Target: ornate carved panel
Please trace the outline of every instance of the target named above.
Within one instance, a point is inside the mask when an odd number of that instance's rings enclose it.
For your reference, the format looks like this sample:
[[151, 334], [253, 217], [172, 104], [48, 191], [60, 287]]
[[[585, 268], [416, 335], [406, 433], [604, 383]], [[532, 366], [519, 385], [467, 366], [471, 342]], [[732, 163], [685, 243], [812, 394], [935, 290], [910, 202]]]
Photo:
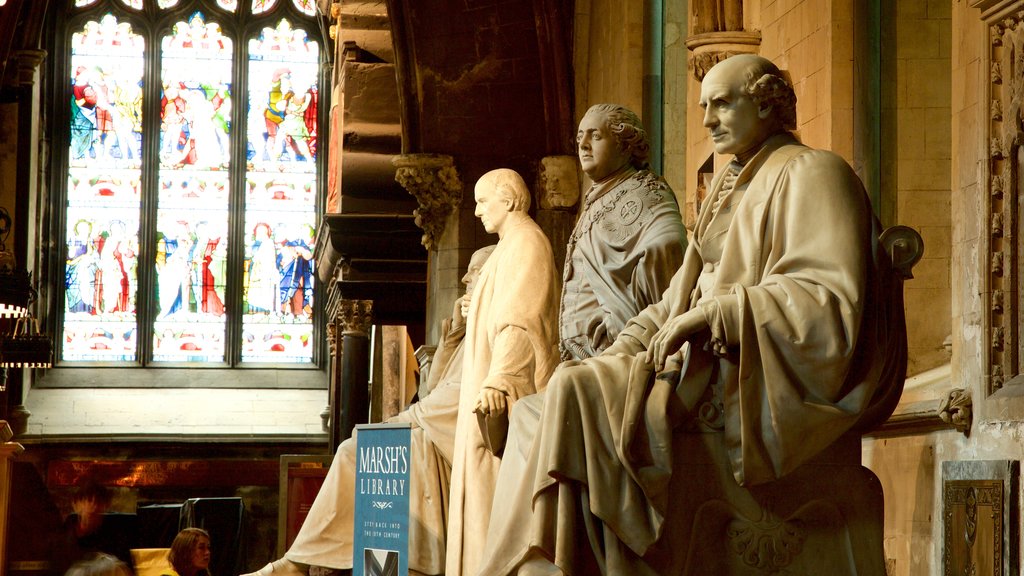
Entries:
[[1015, 511], [1018, 499], [1019, 481], [1019, 463], [1015, 461], [949, 461], [943, 463], [943, 490], [942, 494], [943, 540], [942, 548], [943, 574], [947, 576], [981, 575], [1006, 576], [1017, 573], [1018, 562], [1017, 545], [1019, 534], [1019, 519]]
[[988, 269], [986, 275], [986, 328], [988, 336], [987, 366], [988, 394], [999, 390], [1006, 379], [1022, 373], [1021, 311], [1024, 307], [1024, 291], [1018, 290], [1023, 270], [1021, 262], [1022, 253], [1018, 247], [1021, 222], [1019, 213], [1022, 192], [1021, 168], [1024, 163], [1024, 54], [1024, 11], [996, 8], [983, 15], [988, 31], [988, 50], [989, 82], [985, 92], [988, 153], [985, 164], [988, 193]]

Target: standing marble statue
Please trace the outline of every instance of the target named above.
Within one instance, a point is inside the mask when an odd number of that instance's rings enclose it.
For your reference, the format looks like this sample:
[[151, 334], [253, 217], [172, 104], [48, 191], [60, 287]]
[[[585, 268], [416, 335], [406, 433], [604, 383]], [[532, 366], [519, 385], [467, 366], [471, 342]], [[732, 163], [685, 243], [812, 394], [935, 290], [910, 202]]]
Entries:
[[453, 576], [475, 573], [481, 557], [500, 459], [489, 451], [479, 428], [476, 412], [495, 415], [507, 409], [509, 403], [536, 392], [544, 386], [557, 363], [556, 320], [558, 301], [558, 282], [549, 240], [527, 213], [530, 202], [530, 192], [520, 175], [510, 169], [498, 169], [484, 174], [475, 185], [476, 214], [487, 232], [499, 234], [499, 243], [481, 272], [469, 305], [463, 378], [456, 434], [450, 497], [446, 575]]
[[689, 546], [684, 542], [659, 542], [672, 524], [694, 521], [672, 510], [673, 492], [668, 489], [673, 470], [687, 465], [687, 453], [673, 453], [673, 437], [695, 423], [697, 407], [719, 409], [722, 440], [732, 474], [738, 485], [751, 486], [778, 479], [815, 456], [860, 423], [887, 391], [902, 383], [897, 369], [906, 352], [905, 327], [887, 307], [891, 290], [886, 259], [876, 241], [879, 230], [863, 187], [848, 165], [837, 155], [804, 147], [787, 131], [795, 126], [795, 94], [770, 60], [743, 54], [718, 63], [704, 78], [700, 101], [715, 150], [735, 157], [715, 178], [683, 261], [662, 300], [631, 319], [610, 348], [594, 358], [562, 364], [548, 383], [535, 441], [530, 445], [516, 490], [496, 503], [484, 560], [476, 574], [676, 574]]
[[[479, 274], [494, 249], [493, 245], [474, 251], [462, 281], [466, 288], [465, 296], [456, 300], [451, 318], [445, 320], [426, 388], [431, 392], [389, 421], [412, 423], [411, 445], [409, 561], [410, 574], [438, 575], [444, 572], [447, 497], [454, 451], [456, 425], [463, 368], [466, 328], [464, 302], [471, 299]], [[356, 436], [340, 444], [323, 484], [296, 538], [284, 556], [249, 576], [290, 576], [305, 575], [310, 565], [338, 569], [352, 569], [354, 490], [356, 463]]]

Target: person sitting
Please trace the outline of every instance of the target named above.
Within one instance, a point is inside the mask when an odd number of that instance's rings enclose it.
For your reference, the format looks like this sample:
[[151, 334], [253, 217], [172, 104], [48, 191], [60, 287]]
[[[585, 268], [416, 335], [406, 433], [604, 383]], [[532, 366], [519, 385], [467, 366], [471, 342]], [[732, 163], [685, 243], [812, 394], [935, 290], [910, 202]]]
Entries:
[[182, 530], [177, 534], [168, 553], [168, 561], [174, 569], [163, 576], [210, 576], [209, 569], [211, 557], [211, 542], [209, 534], [203, 529], [191, 527]]

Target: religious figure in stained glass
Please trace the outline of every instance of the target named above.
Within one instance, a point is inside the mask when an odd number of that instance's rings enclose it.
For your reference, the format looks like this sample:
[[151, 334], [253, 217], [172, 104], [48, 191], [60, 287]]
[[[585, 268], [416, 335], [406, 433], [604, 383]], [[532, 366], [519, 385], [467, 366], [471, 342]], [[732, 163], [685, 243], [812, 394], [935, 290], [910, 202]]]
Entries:
[[277, 251], [274, 243], [272, 231], [269, 225], [261, 222], [254, 227], [253, 234], [253, 241], [248, 259], [247, 272], [246, 299], [248, 309], [250, 313], [263, 313], [270, 314], [279, 310], [277, 305], [280, 289], [280, 275], [277, 265]]

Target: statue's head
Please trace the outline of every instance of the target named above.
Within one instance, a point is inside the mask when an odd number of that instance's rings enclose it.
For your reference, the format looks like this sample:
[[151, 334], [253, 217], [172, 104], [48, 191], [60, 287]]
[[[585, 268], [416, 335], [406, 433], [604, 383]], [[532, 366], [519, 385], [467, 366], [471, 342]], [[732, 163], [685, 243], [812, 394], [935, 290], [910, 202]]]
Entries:
[[541, 159], [538, 177], [541, 184], [539, 203], [541, 209], [566, 208], [576, 205], [579, 195], [579, 187], [577, 171], [575, 160], [570, 156], [548, 156]]
[[637, 169], [647, 168], [650, 148], [646, 132], [636, 114], [622, 106], [611, 104], [598, 104], [591, 107], [581, 120], [577, 136], [578, 153], [582, 169], [593, 181], [598, 182], [628, 164]]
[[487, 232], [501, 234], [509, 213], [514, 212], [527, 212], [530, 205], [530, 192], [522, 177], [512, 169], [497, 169], [484, 174], [477, 182], [475, 186], [474, 195], [476, 201], [475, 216], [481, 219], [482, 224]]
[[710, 132], [717, 153], [743, 155], [757, 150], [766, 139], [776, 133], [795, 128], [796, 112], [796, 97], [792, 87], [779, 70], [771, 61], [757, 55], [744, 54], [731, 57], [712, 67], [704, 78], [701, 88], [700, 105], [704, 110], [704, 125]]

